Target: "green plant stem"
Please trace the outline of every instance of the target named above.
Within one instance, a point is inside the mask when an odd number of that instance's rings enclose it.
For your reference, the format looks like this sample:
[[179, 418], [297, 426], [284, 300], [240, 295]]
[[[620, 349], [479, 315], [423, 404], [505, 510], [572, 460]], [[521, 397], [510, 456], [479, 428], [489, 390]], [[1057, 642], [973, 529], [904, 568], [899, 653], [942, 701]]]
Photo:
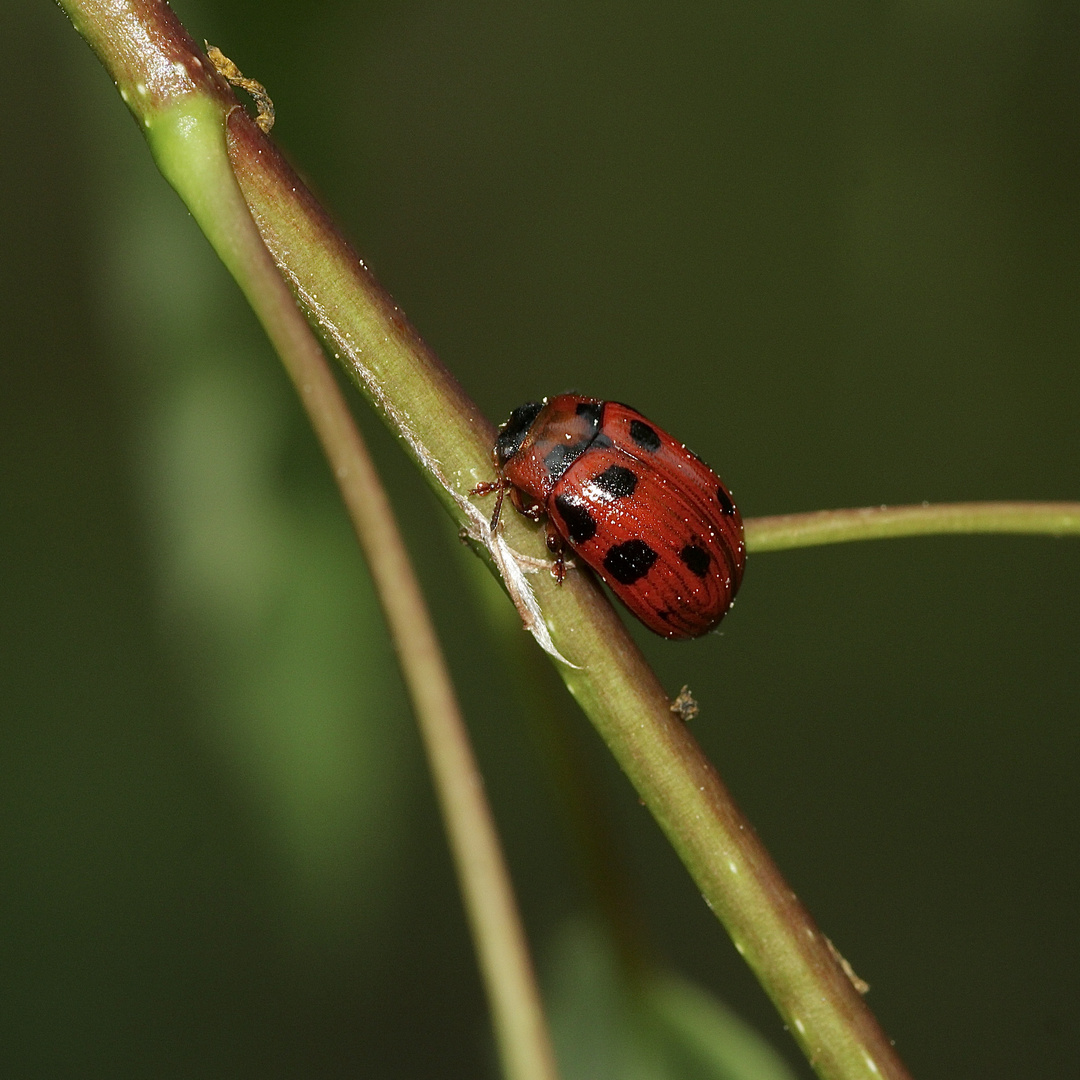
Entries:
[[1013, 533], [1055, 536], [1080, 535], [1080, 502], [971, 502], [965, 503], [870, 507], [751, 518], [745, 521], [747, 550], [754, 553], [860, 540], [936, 534]]
[[437, 637], [383, 488], [320, 347], [264, 245], [233, 176], [225, 145], [225, 117], [238, 106], [165, 6], [142, 2], [137, 5], [153, 34], [127, 36], [131, 22], [111, 22], [108, 4], [73, 1], [64, 5], [115, 78], [125, 100], [140, 121], [161, 170], [180, 195], [252, 305], [300, 395], [328, 459], [371, 570], [423, 736], [488, 994], [505, 1075], [513, 1080], [556, 1080], [557, 1070], [524, 933], [480, 775]]
[[[572, 663], [558, 665], [565, 684], [590, 718], [683, 861], [705, 899], [763, 985], [819, 1075], [830, 1080], [901, 1080], [909, 1074], [839, 963], [828, 942], [784, 880], [685, 725], [670, 713], [668, 697], [592, 579], [574, 570], [558, 588], [546, 572], [530, 580], [554, 649]], [[544, 559], [543, 531], [516, 515], [504, 515], [497, 538], [485, 534], [488, 516], [466, 497], [477, 480], [491, 478], [491, 429], [481, 422], [476, 409], [440, 365], [428, 363], [429, 352], [381, 290], [279, 152], [246, 117], [235, 111], [229, 118], [229, 147], [235, 173], [264, 239], [325, 341], [363, 390], [394, 425], [441, 497], [469, 533], [495, 553], [498, 545], [534, 559]]]

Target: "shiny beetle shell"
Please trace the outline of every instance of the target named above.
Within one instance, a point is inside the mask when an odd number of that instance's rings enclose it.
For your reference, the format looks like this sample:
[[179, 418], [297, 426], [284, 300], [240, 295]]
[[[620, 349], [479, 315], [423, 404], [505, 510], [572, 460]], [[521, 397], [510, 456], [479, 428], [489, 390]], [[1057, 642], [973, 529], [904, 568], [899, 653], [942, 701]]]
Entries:
[[480, 485], [477, 494], [506, 487], [517, 510], [534, 518], [547, 514], [550, 546], [557, 551], [563, 542], [602, 578], [622, 602], [650, 629], [666, 638], [692, 638], [712, 630], [731, 607], [745, 568], [745, 548], [742, 519], [726, 487], [703, 461], [637, 411], [622, 404], [568, 394], [519, 406], [501, 429], [493, 452], [500, 479], [496, 485]]

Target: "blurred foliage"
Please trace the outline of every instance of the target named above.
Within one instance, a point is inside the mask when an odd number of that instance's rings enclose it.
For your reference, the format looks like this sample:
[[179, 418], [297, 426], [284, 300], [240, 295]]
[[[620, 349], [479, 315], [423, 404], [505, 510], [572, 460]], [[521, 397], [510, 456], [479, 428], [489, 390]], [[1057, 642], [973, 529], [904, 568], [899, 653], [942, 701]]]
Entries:
[[[0, 74], [0, 807], [0, 1073], [6, 1076], [471, 1077], [493, 1073], [482, 997], [416, 738], [366, 575], [303, 417], [248, 311], [165, 184], [106, 77], [57, 9], [32, 0], [0, 4], [0, 38], [14, 45]], [[273, 94], [281, 142], [420, 330], [493, 419], [530, 397], [573, 388], [629, 401], [684, 438], [728, 479], [747, 514], [926, 499], [1077, 498], [1080, 400], [1080, 8], [1063, 0], [909, 0], [891, 5], [282, 3], [196, 0], [176, 4], [194, 36], [211, 39]], [[798, 892], [871, 988], [870, 1002], [917, 1077], [1073, 1077], [1080, 1048], [1076, 781], [1080, 690], [1080, 548], [1069, 542], [987, 537], [900, 541], [757, 557], [722, 635], [685, 646], [639, 637], [672, 693], [687, 682], [703, 708], [694, 728]], [[710, 993], [767, 1036], [800, 1077], [809, 1072], [689, 881], [551, 675], [523, 653], [508, 607], [493, 619], [466, 551], [390, 438], [361, 411], [448, 646], [557, 1017], [594, 1018], [559, 1032], [569, 1076], [632, 1075], [624, 1051], [655, 1076], [726, 1076], [710, 1053], [744, 1037]], [[598, 806], [606, 807], [653, 953], [697, 986], [631, 992], [596, 937], [537, 718], [556, 710], [571, 727]]]
[[560, 1062], [564, 1063], [563, 1080], [793, 1080], [795, 1074], [745, 1023], [703, 991], [680, 979], [650, 973], [638, 978], [628, 978], [609, 937], [597, 927], [581, 919], [568, 921], [555, 937], [552, 966], [556, 972], [550, 996], [552, 1020]]

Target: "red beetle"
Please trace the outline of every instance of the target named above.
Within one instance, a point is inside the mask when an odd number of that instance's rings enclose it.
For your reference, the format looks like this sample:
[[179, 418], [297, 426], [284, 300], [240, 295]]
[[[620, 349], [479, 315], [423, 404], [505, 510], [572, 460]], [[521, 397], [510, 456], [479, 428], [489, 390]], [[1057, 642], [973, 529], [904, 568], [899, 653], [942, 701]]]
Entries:
[[564, 544], [570, 547], [647, 627], [666, 638], [694, 638], [714, 628], [732, 605], [745, 568], [745, 547], [742, 519], [725, 486], [703, 461], [636, 411], [619, 403], [566, 394], [519, 406], [502, 427], [493, 452], [499, 481], [477, 485], [474, 496], [499, 491], [491, 528], [497, 527], [506, 488], [517, 511], [535, 520], [547, 515], [548, 547], [557, 554], [555, 576], [562, 581]]

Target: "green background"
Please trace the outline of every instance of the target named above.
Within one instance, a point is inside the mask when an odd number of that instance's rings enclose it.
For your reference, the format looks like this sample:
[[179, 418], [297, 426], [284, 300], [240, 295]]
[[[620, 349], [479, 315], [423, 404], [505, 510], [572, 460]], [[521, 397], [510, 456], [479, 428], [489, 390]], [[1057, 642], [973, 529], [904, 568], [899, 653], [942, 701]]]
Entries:
[[[0, 475], [0, 1074], [6, 1077], [474, 1077], [494, 1074], [484, 1002], [411, 717], [354, 543], [305, 422], [253, 319], [152, 161], [107, 77], [58, 9], [40, 0], [0, 4]], [[204, 0], [176, 5], [194, 37], [216, 43], [274, 96], [280, 142], [428, 341], [493, 420], [526, 399], [570, 389], [631, 402], [714, 464], [749, 515], [918, 500], [1080, 498], [1080, 9], [1072, 2], [720, 3], [284, 3]], [[883, 542], [751, 557], [740, 601], [718, 635], [684, 645], [636, 634], [672, 694], [687, 682], [702, 706], [694, 729], [800, 896], [871, 988], [870, 1003], [918, 1078], [1075, 1077], [1080, 1051], [1080, 799], [1080, 543], [982, 536]], [[555, 1012], [573, 1010], [589, 909], [549, 768], [542, 715], [561, 711], [607, 814], [655, 955], [733, 1006], [808, 1077], [792, 1042], [654, 827], [390, 437], [360, 408], [453, 664]], [[630, 1076], [600, 1051], [582, 1077]]]

